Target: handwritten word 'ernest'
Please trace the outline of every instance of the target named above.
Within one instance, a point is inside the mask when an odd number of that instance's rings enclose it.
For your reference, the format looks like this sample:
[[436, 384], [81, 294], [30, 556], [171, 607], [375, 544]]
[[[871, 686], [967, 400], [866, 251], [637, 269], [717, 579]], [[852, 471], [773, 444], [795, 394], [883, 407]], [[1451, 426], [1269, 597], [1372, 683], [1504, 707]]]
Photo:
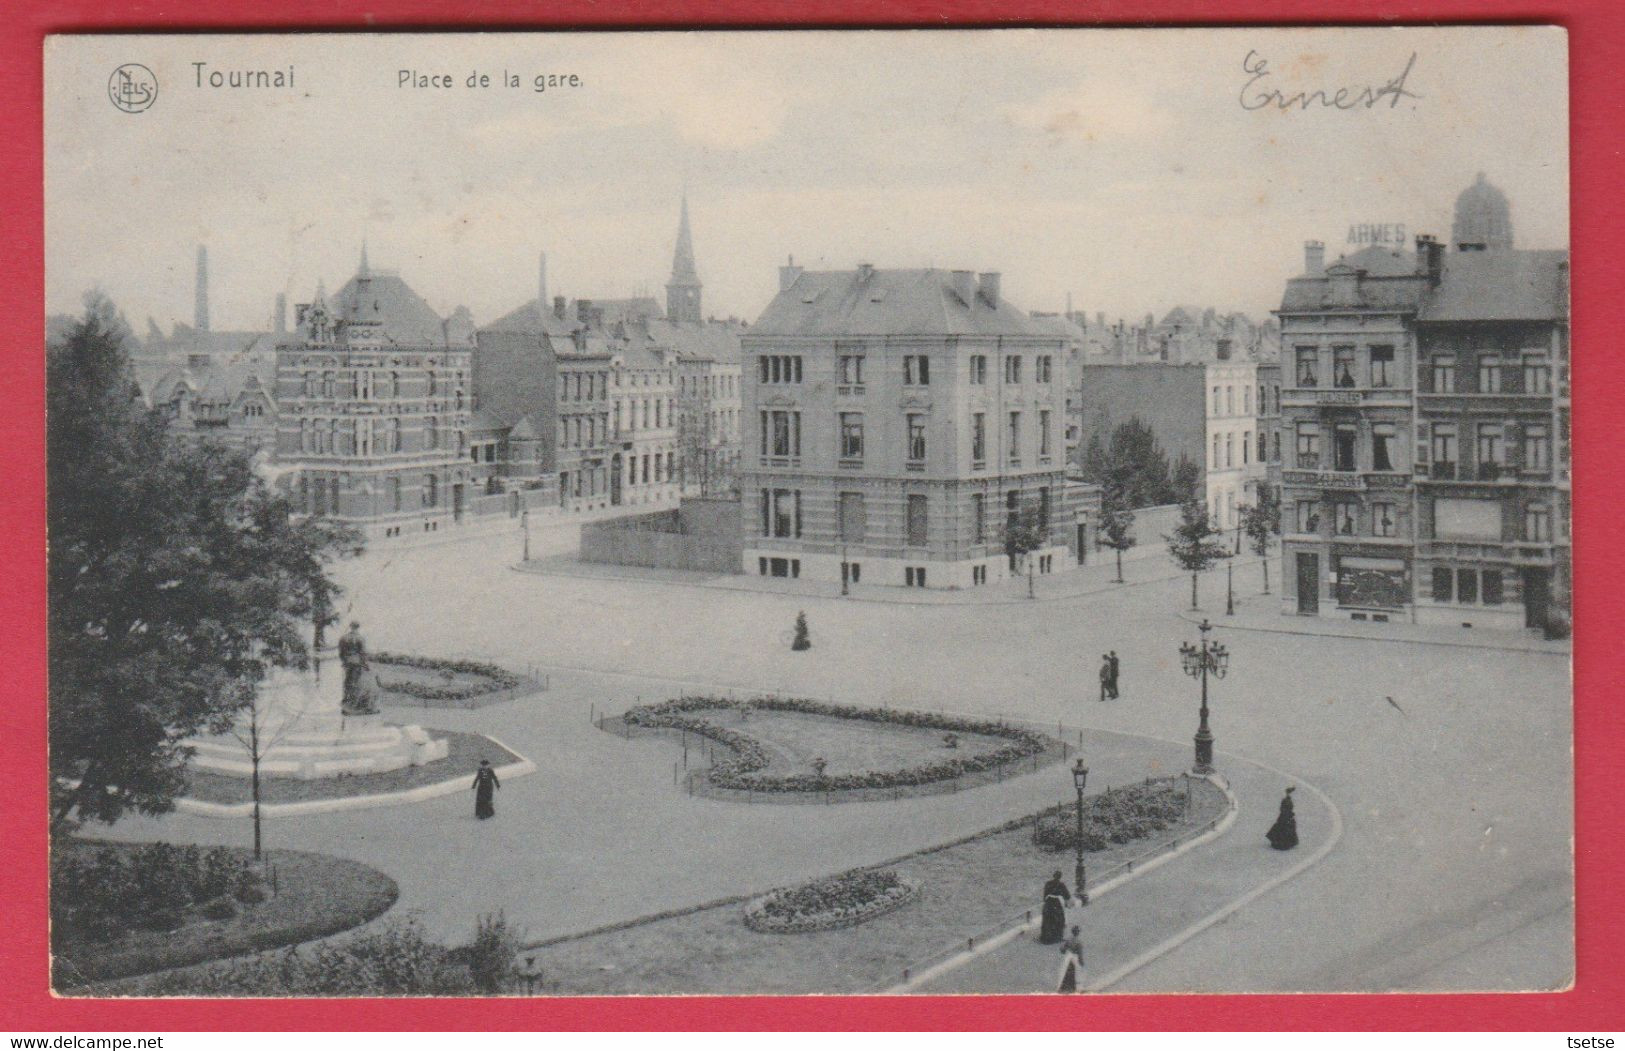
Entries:
[[1251, 111], [1273, 107], [1282, 111], [1291, 110], [1307, 111], [1312, 108], [1347, 110], [1371, 110], [1387, 99], [1390, 109], [1396, 108], [1402, 98], [1419, 99], [1420, 95], [1407, 89], [1406, 82], [1415, 65], [1418, 56], [1413, 52], [1400, 73], [1379, 87], [1370, 85], [1338, 87], [1334, 90], [1320, 89], [1289, 94], [1263, 83], [1273, 75], [1268, 65], [1268, 60], [1251, 49], [1241, 64], [1249, 78], [1240, 90], [1239, 101], [1242, 108]]

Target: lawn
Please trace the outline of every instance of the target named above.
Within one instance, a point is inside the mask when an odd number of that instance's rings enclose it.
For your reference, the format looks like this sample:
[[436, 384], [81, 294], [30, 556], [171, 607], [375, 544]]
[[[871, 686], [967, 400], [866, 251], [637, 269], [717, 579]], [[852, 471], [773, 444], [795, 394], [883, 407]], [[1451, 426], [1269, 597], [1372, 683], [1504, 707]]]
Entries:
[[[259, 905], [243, 906], [235, 918], [215, 921], [190, 913], [181, 928], [171, 931], [126, 931], [107, 942], [93, 943], [65, 940], [53, 945], [53, 970], [57, 991], [68, 993], [86, 981], [100, 981], [149, 973], [297, 943], [347, 930], [381, 915], [395, 903], [399, 889], [386, 874], [358, 862], [315, 853], [279, 850], [265, 852], [266, 864], [275, 868], [277, 894]], [[104, 849], [127, 851], [134, 845], [67, 839], [55, 845], [55, 851], [94, 853]]]
[[[1070, 881], [1072, 856], [1045, 852], [1034, 846], [1029, 824], [1011, 829], [1003, 828], [888, 863], [900, 876], [922, 881], [921, 895], [911, 904], [849, 929], [795, 934], [768, 934], [751, 931], [743, 922], [743, 903], [735, 902], [527, 950], [544, 972], [544, 991], [550, 995], [719, 994], [857, 994], [874, 992], [900, 980], [903, 972], [965, 943], [963, 939], [1015, 923], [1027, 909], [1038, 910], [1042, 885], [1050, 873], [1061, 868]], [[1124, 862], [1138, 858], [1220, 816], [1227, 805], [1224, 794], [1206, 781], [1194, 781], [1190, 817], [1146, 839], [1088, 854], [1092, 882]]]
[[[275, 804], [398, 792], [464, 777], [471, 779], [482, 758], [497, 766], [518, 761], [518, 756], [483, 735], [430, 729], [431, 736], [448, 741], [448, 757], [422, 766], [403, 768], [395, 771], [312, 780], [261, 778], [261, 802]], [[227, 776], [205, 771], [191, 770], [188, 774], [188, 797], [202, 801], [229, 804], [252, 801], [250, 779]]]
[[962, 732], [957, 734], [957, 749], [946, 747], [943, 731], [870, 721], [767, 709], [752, 709], [744, 720], [739, 710], [718, 708], [692, 711], [693, 716], [752, 736], [765, 746], [770, 762], [762, 772], [769, 775], [808, 774], [813, 758], [824, 758], [828, 774], [905, 769], [924, 766], [947, 759], [995, 751], [1012, 744], [1008, 738]]

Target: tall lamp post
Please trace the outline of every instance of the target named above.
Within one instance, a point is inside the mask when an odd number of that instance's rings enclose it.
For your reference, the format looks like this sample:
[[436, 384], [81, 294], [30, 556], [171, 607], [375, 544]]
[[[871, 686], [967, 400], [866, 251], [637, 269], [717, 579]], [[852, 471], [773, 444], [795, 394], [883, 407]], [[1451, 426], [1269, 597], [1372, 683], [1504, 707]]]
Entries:
[[1073, 769], [1072, 773], [1077, 795], [1077, 809], [1075, 871], [1074, 875], [1076, 892], [1080, 904], [1088, 904], [1083, 839], [1084, 794], [1089, 770], [1080, 756]]
[[1233, 562], [1227, 561], [1227, 596], [1226, 615], [1233, 615], [1234, 611], [1233, 590]]
[[523, 541], [522, 562], [528, 562], [530, 559], [530, 525], [528, 508], [521, 512], [521, 523], [523, 534]]
[[1184, 671], [1201, 682], [1200, 723], [1194, 738], [1195, 752], [1194, 772], [1200, 775], [1213, 773], [1213, 738], [1208, 721], [1208, 677], [1210, 673], [1220, 679], [1227, 674], [1229, 656], [1227, 648], [1216, 641], [1210, 642], [1207, 637], [1212, 628], [1205, 618], [1199, 626], [1201, 635], [1199, 644], [1182, 643], [1180, 650]]

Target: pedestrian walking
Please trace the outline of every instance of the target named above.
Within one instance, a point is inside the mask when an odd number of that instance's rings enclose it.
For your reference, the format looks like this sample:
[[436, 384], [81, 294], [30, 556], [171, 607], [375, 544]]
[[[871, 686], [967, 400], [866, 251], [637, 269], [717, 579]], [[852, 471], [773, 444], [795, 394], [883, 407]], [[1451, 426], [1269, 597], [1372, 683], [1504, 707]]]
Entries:
[[1112, 670], [1109, 655], [1102, 655], [1102, 663], [1099, 671], [1100, 689], [1100, 700], [1104, 703], [1111, 695], [1111, 678]]
[[494, 791], [500, 788], [500, 783], [495, 770], [487, 759], [482, 759], [472, 785], [476, 793], [475, 815], [480, 821], [494, 816]]
[[1084, 965], [1080, 926], [1074, 925], [1068, 938], [1061, 945], [1062, 964], [1058, 986], [1058, 993], [1075, 993], [1079, 989]]
[[1119, 659], [1114, 650], [1109, 652], [1108, 657], [1110, 672], [1109, 690], [1111, 699], [1119, 699], [1119, 680], [1120, 666]]
[[1285, 791], [1280, 806], [1278, 817], [1266, 834], [1269, 843], [1275, 850], [1289, 850], [1298, 845], [1298, 839], [1292, 795], [1294, 788], [1290, 786]]
[[1041, 944], [1056, 944], [1062, 940], [1065, 929], [1065, 905], [1071, 895], [1062, 878], [1062, 874], [1058, 869], [1043, 887], [1043, 901], [1039, 939]]

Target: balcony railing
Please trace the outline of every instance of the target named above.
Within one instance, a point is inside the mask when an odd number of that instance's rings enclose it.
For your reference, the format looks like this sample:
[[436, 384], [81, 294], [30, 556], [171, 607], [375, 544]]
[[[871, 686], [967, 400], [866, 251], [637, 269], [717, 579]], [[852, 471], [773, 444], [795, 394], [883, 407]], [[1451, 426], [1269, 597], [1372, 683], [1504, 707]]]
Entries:
[[1457, 464], [1453, 461], [1434, 461], [1428, 468], [1427, 477], [1436, 480], [1453, 480], [1457, 478]]

